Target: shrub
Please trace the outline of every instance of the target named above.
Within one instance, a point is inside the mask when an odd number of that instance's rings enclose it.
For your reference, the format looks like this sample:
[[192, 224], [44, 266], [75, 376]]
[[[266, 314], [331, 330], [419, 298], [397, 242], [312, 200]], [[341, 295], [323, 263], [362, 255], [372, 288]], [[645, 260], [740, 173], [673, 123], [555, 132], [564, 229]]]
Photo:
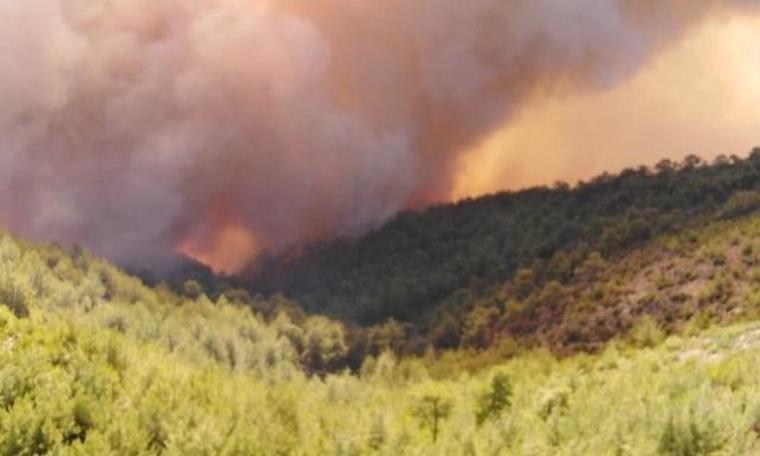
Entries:
[[661, 436], [658, 449], [660, 454], [670, 456], [705, 456], [714, 454], [724, 447], [724, 440], [714, 422], [707, 417], [697, 417], [692, 410], [686, 419], [673, 417], [667, 422]]
[[476, 414], [477, 425], [481, 425], [488, 420], [497, 418], [502, 414], [504, 410], [510, 408], [513, 392], [512, 383], [510, 377], [505, 373], [501, 372], [497, 372], [492, 378], [488, 389], [482, 393], [478, 399], [478, 406]]
[[645, 348], [652, 348], [657, 346], [663, 342], [666, 336], [665, 333], [655, 319], [647, 315], [640, 319], [631, 331], [630, 336], [630, 340], [635, 346]]
[[465, 346], [480, 349], [484, 349], [491, 345], [496, 334], [496, 329], [501, 313], [497, 307], [477, 307], [467, 315], [462, 333], [462, 342]]
[[29, 316], [28, 297], [22, 288], [13, 282], [0, 285], [0, 305], [4, 305], [10, 309], [17, 318], [25, 318]]
[[448, 418], [453, 409], [453, 400], [449, 398], [447, 394], [438, 389], [430, 389], [419, 395], [412, 407], [411, 413], [419, 422], [420, 427], [430, 431], [433, 442], [437, 441], [439, 435], [441, 422]]
[[200, 283], [194, 280], [189, 280], [183, 283], [183, 291], [185, 295], [192, 299], [196, 299], [200, 297], [203, 293], [203, 288]]
[[739, 191], [732, 195], [724, 205], [719, 214], [719, 217], [723, 219], [729, 219], [738, 217], [757, 211], [760, 207], [760, 192], [754, 191]]

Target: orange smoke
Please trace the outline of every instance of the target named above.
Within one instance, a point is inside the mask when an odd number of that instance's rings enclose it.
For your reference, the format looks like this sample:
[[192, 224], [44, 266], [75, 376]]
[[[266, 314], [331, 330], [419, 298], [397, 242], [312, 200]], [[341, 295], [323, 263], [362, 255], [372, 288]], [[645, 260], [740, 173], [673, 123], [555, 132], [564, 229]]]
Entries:
[[720, 154], [745, 154], [760, 142], [760, 17], [742, 16], [725, 21], [711, 21], [694, 30], [680, 42], [643, 67], [637, 76], [618, 87], [602, 93], [540, 98], [525, 106], [513, 121], [493, 133], [460, 159], [452, 199], [459, 199], [501, 190], [554, 183], [557, 179], [572, 182], [594, 176], [606, 171], [614, 172], [624, 168], [654, 163], [664, 158], [679, 159], [693, 153], [709, 160]]
[[177, 248], [178, 252], [204, 264], [210, 267], [215, 273], [233, 274], [239, 272], [247, 265], [248, 261], [259, 253], [259, 248], [253, 235], [246, 227], [238, 224], [230, 224], [222, 227], [205, 239], [189, 238], [182, 241]]
[[[406, 200], [406, 206], [417, 208], [432, 201], [453, 200], [509, 189], [589, 178], [600, 173], [658, 161], [663, 158], [680, 158], [693, 153], [708, 159], [720, 154], [744, 153], [760, 143], [760, 65], [760, 19], [752, 16], [737, 16], [727, 20], [708, 21], [690, 31], [684, 38], [642, 67], [635, 76], [620, 85], [601, 92], [590, 91], [557, 96], [550, 90], [536, 92], [502, 128], [498, 128], [452, 164], [453, 183], [444, 179], [438, 181], [439, 185], [420, 189]], [[179, 250], [220, 272], [235, 273], [247, 266], [247, 260], [260, 252], [253, 235], [243, 224], [222, 222], [208, 237], [201, 236], [182, 241]], [[332, 91], [341, 104], [352, 111], [370, 107], [350, 82], [356, 79], [342, 74], [339, 66], [331, 70]], [[327, 207], [321, 207], [306, 217], [309, 221], [295, 237], [305, 241], [327, 237], [334, 231], [331, 221], [338, 217]], [[421, 151], [433, 151], [450, 136], [445, 127], [432, 122], [429, 127], [430, 141]], [[377, 116], [376, 123], [382, 123], [382, 112], [362, 112], [363, 117]], [[334, 169], [330, 180], [339, 182], [341, 169]], [[314, 199], [330, 198], [315, 189]], [[228, 219], [218, 211], [216, 218]]]
[[242, 270], [250, 259], [256, 257], [260, 252], [260, 247], [254, 235], [240, 219], [234, 208], [229, 205], [228, 199], [220, 195], [216, 195], [211, 201], [209, 207], [202, 210], [200, 220], [192, 231], [185, 233], [176, 246], [176, 252], [180, 254], [193, 259], [211, 268], [215, 273], [224, 274], [234, 274]]

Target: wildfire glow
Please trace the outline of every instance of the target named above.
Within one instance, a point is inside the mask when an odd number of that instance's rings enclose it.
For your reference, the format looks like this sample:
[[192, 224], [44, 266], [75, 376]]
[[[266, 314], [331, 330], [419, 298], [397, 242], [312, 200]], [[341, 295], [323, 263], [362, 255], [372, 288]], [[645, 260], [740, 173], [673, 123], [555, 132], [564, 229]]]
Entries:
[[[606, 92], [539, 98], [530, 103], [504, 128], [491, 135], [458, 162], [452, 200], [476, 196], [496, 191], [551, 183], [557, 180], [575, 181], [601, 173], [669, 158], [679, 159], [691, 152], [708, 159], [720, 154], [730, 153], [743, 154], [760, 143], [760, 57], [760, 18], [739, 17], [729, 21], [708, 23], [694, 31], [689, 37], [662, 54], [627, 83]], [[178, 250], [220, 272], [238, 273], [259, 250], [252, 234], [242, 225], [228, 224], [208, 241], [184, 241]]]
[[229, 224], [214, 233], [210, 239], [188, 239], [182, 242], [178, 248], [178, 252], [196, 260], [212, 268], [214, 272], [231, 274], [239, 272], [246, 266], [249, 260], [257, 255], [259, 248], [253, 235], [244, 226], [236, 224]]
[[711, 22], [696, 30], [686, 39], [662, 54], [627, 83], [605, 93], [541, 99], [527, 105], [509, 125], [486, 138], [481, 145], [460, 160], [453, 200], [509, 188], [514, 189], [564, 180], [572, 182], [604, 172], [647, 163], [651, 164], [663, 158], [679, 159], [693, 153], [708, 159], [720, 154], [745, 154], [760, 143], [760, 19], [746, 16], [723, 22]]

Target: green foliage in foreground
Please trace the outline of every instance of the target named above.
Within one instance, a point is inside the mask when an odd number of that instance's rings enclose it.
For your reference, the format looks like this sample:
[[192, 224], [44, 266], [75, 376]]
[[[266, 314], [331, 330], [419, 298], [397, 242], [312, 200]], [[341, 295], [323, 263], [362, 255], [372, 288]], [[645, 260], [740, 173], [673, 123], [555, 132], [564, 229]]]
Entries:
[[[502, 344], [513, 358], [507, 362], [496, 348], [486, 352], [458, 351], [399, 359], [389, 351], [368, 355], [357, 375], [328, 368], [347, 351], [341, 325], [324, 317], [301, 315], [286, 302], [261, 302], [257, 305], [274, 309], [268, 321], [235, 301], [235, 293], [224, 294], [212, 301], [197, 289], [190, 296], [180, 297], [164, 287], [148, 288], [109, 264], [77, 251], [70, 255], [56, 248], [36, 248], [0, 235], [0, 454], [140, 454], [341, 455], [384, 454], [649, 455], [753, 454], [759, 451], [760, 411], [760, 325], [727, 329], [690, 339], [666, 338], [656, 318], [642, 318], [630, 332], [630, 349], [614, 341], [596, 355], [579, 355], [559, 360], [547, 351], [521, 351]], [[752, 221], [729, 225], [738, 233], [751, 233]], [[380, 339], [398, 333], [391, 327]], [[734, 246], [747, 255], [750, 249]]]
[[[760, 454], [760, 323], [717, 329], [715, 324], [760, 319], [760, 217], [740, 217], [756, 203], [746, 194], [729, 203], [721, 221], [700, 229], [655, 238], [647, 246], [613, 260], [591, 253], [561, 281], [550, 274], [554, 267], [524, 268], [492, 295], [486, 295], [465, 313], [445, 315], [465, 348], [402, 358], [392, 353], [405, 343], [406, 327], [392, 321], [352, 336], [341, 323], [322, 316], [307, 316], [293, 303], [278, 297], [264, 300], [230, 288], [210, 298], [190, 281], [181, 296], [161, 285], [150, 289], [110, 264], [79, 251], [69, 253], [54, 247], [33, 247], [0, 234], [0, 454], [343, 455], [672, 455], [676, 456]], [[525, 347], [573, 345], [592, 347], [591, 353], [558, 358], [553, 352]], [[351, 353], [364, 346], [356, 374], [342, 369]]]
[[[320, 316], [305, 316], [293, 303], [278, 297], [267, 300], [253, 298], [238, 290], [232, 290], [211, 299], [189, 282], [190, 295], [177, 295], [164, 285], [151, 288], [107, 262], [93, 257], [83, 251], [66, 252], [59, 248], [28, 245], [0, 233], [0, 304], [19, 317], [34, 315], [56, 316], [75, 324], [104, 328], [133, 339], [158, 345], [192, 363], [199, 364], [219, 364], [232, 370], [258, 376], [275, 374], [287, 377], [296, 373], [320, 374], [341, 369], [348, 351], [343, 324]], [[254, 311], [254, 307], [269, 309], [270, 319]]]
[[153, 343], [140, 342], [112, 330], [78, 325], [58, 316], [33, 315], [30, 319], [19, 319], [6, 309], [0, 309], [0, 453], [5, 454], [304, 454], [487, 454], [662, 455], [752, 454], [760, 450], [756, 431], [760, 425], [760, 327], [740, 327], [690, 340], [671, 338], [655, 349], [625, 349], [613, 344], [601, 355], [558, 360], [543, 352], [529, 353], [478, 374], [432, 381], [424, 360], [397, 361], [389, 355], [361, 377], [346, 374], [307, 378], [301, 374], [275, 380], [234, 372], [218, 364], [193, 364]]

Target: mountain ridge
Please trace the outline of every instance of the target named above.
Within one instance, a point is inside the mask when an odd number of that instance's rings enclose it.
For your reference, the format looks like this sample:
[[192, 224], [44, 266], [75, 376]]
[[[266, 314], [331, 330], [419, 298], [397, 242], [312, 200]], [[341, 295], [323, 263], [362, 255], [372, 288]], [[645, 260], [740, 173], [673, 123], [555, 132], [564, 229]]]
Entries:
[[389, 318], [405, 321], [419, 321], [426, 318], [435, 307], [456, 301], [456, 294], [494, 286], [510, 278], [521, 267], [536, 261], [550, 261], [556, 253], [595, 249], [607, 256], [660, 233], [671, 232], [716, 217], [722, 206], [736, 192], [757, 190], [760, 186], [760, 149], [756, 149], [745, 159], [721, 156], [709, 165], [692, 155], [680, 163], [664, 160], [651, 169], [644, 167], [625, 170], [616, 175], [605, 174], [572, 188], [564, 184], [493, 195], [401, 214], [384, 226], [358, 239], [343, 239], [306, 248], [300, 255], [266, 256], [249, 273], [248, 288], [258, 292], [284, 292], [298, 301], [307, 309], [366, 324], [377, 323]]

